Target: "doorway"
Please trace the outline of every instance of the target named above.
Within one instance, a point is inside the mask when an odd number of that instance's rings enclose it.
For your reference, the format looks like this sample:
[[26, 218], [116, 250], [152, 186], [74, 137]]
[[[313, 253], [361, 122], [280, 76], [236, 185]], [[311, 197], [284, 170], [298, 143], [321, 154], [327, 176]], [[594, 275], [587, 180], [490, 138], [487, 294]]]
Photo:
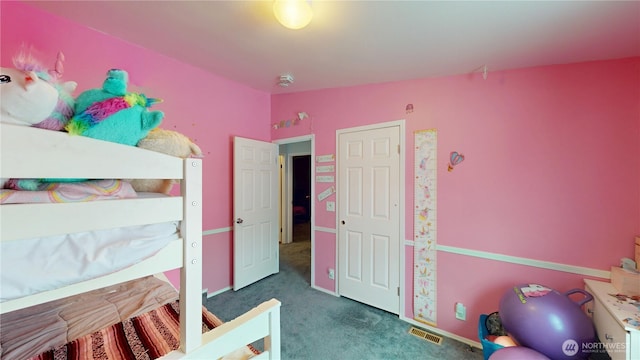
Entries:
[[280, 247], [281, 259], [281, 266], [291, 266], [313, 286], [315, 281], [313, 273], [314, 264], [313, 257], [313, 250], [314, 236], [313, 232], [314, 216], [313, 211], [314, 185], [312, 180], [314, 175], [313, 160], [313, 135], [296, 138], [277, 140], [282, 167], [281, 176], [281, 206], [280, 221], [282, 234]]
[[310, 240], [311, 199], [311, 180], [310, 176], [311, 168], [311, 155], [303, 155], [301, 156], [292, 156], [292, 215], [293, 227], [292, 242]]

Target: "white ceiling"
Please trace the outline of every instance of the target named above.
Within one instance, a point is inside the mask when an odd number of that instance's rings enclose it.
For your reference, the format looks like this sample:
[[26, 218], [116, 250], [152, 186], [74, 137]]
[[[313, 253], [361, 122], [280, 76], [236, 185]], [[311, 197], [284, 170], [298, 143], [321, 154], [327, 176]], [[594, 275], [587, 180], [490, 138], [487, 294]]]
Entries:
[[[429, 77], [468, 74], [487, 66], [490, 75], [492, 71], [534, 66], [640, 56], [640, 1], [312, 1], [314, 16], [311, 25], [301, 30], [289, 30], [277, 23], [271, 11], [272, 1], [28, 1], [31, 5], [249, 86], [273, 94]], [[277, 80], [282, 73], [291, 73], [295, 78], [294, 84], [285, 89], [277, 86]]]

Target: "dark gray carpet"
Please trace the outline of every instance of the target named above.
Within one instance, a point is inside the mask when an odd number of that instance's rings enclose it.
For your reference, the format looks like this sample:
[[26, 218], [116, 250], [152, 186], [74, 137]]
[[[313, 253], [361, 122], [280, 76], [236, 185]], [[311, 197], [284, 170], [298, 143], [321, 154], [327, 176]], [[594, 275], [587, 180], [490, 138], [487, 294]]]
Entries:
[[375, 359], [393, 360], [408, 359], [443, 359], [447, 360], [468, 359], [483, 359], [481, 349], [472, 349], [467, 345], [446, 337], [440, 346], [418, 338], [408, 333], [411, 325], [399, 319], [397, 315], [364, 305], [346, 298], [336, 297], [310, 288], [310, 242], [306, 240], [280, 246], [280, 272], [236, 292], [230, 291], [211, 297], [207, 301], [206, 306], [224, 321], [228, 321], [249, 310], [261, 302], [275, 297], [281, 301], [281, 334], [283, 359], [327, 360], [332, 359], [340, 360]]

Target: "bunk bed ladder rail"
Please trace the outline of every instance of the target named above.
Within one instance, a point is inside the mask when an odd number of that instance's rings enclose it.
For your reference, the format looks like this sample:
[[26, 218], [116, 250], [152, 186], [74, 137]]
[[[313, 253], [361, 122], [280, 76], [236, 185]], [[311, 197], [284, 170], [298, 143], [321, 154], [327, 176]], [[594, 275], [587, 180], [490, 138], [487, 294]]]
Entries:
[[[226, 354], [236, 349], [232, 344], [241, 339], [251, 339], [249, 342], [264, 338], [264, 351], [255, 359], [264, 359], [277, 360], [281, 359], [280, 312], [281, 303], [275, 299], [271, 299], [233, 320], [223, 324], [212, 331], [202, 334], [200, 326], [193, 326], [202, 323], [202, 159], [185, 159], [184, 166], [184, 175], [181, 185], [181, 193], [184, 203], [184, 215], [181, 227], [181, 233], [183, 240], [183, 265], [180, 271], [180, 352], [184, 353], [184, 358], [200, 358]], [[170, 353], [165, 359], [183, 358], [178, 353]]]
[[183, 239], [183, 265], [180, 271], [180, 349], [183, 353], [187, 354], [202, 345], [202, 337], [201, 326], [196, 325], [202, 323], [202, 194], [202, 159], [187, 158], [184, 162], [184, 176], [181, 182], [181, 194], [183, 198], [184, 211], [181, 226], [181, 235]]

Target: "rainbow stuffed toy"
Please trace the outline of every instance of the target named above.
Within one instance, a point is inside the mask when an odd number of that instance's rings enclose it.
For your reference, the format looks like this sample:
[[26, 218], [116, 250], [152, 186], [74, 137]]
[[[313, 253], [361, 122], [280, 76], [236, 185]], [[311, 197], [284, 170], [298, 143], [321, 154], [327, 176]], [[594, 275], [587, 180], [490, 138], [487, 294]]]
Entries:
[[149, 111], [148, 108], [161, 100], [149, 98], [142, 94], [127, 92], [128, 75], [126, 71], [118, 69], [110, 69], [101, 89], [93, 89], [82, 92], [75, 100], [75, 114], [65, 128], [71, 135], [78, 135], [134, 146], [142, 139], [146, 137], [149, 132], [160, 124], [165, 114], [159, 111]]

